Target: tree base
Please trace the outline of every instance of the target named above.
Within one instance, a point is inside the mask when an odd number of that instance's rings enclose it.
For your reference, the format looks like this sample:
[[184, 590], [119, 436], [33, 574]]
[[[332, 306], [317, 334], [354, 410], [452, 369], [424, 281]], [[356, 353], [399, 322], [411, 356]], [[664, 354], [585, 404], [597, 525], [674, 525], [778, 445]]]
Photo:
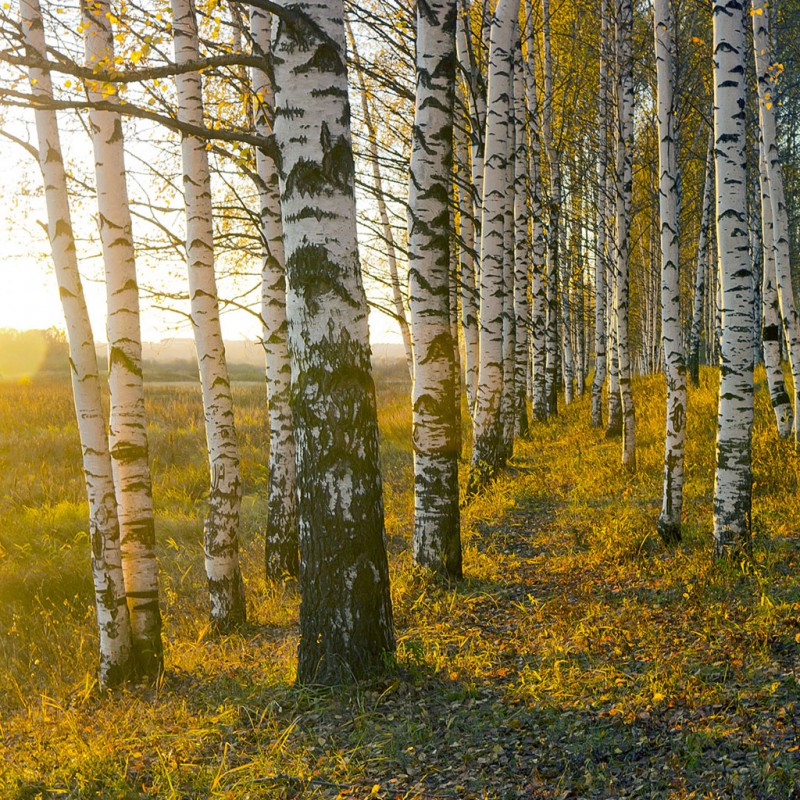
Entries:
[[674, 546], [681, 542], [682, 538], [680, 521], [667, 520], [662, 514], [658, 520], [657, 526], [658, 534], [665, 546], [669, 547]]

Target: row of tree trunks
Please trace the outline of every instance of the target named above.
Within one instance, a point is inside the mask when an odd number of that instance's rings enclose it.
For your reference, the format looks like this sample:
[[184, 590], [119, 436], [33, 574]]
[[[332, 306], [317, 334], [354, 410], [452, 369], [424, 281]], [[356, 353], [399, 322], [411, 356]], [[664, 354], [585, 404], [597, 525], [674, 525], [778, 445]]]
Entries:
[[[55, 109], [45, 107], [54, 99], [50, 71], [31, 67], [29, 74], [32, 94], [43, 103], [34, 113], [38, 143], [39, 160], [44, 182], [49, 235], [58, 286], [66, 323], [74, 400], [82, 451], [89, 507], [89, 533], [99, 638], [99, 679], [102, 686], [114, 686], [126, 680], [134, 672], [133, 640], [123, 572], [116, 495], [106, 422], [102, 404], [95, 346], [79, 270], [70, 212], [67, 182]], [[27, 54], [41, 60], [47, 52], [41, 11], [38, 0], [22, 0], [20, 4], [21, 31]]]
[[512, 140], [511, 105], [513, 93], [513, 48], [520, 0], [500, 0], [491, 26], [483, 187], [480, 258], [480, 365], [474, 421], [474, 445], [467, 492], [472, 494], [505, 463], [502, 417], [502, 400], [504, 380], [504, 341], [503, 332], [505, 284], [504, 269], [506, 258], [506, 216], [511, 216], [508, 206], [511, 199], [508, 181], [509, 147]]

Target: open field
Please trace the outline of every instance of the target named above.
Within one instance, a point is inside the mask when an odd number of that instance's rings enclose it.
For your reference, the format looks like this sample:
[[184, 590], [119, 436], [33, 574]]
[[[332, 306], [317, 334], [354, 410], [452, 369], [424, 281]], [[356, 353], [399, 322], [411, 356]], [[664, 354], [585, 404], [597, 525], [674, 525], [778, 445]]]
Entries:
[[753, 559], [720, 565], [711, 560], [710, 534], [717, 376], [707, 369], [700, 390], [690, 390], [684, 542], [667, 552], [654, 534], [661, 489], [663, 377], [636, 380], [639, 473], [630, 477], [619, 467], [619, 443], [590, 428], [588, 398], [582, 398], [551, 424], [535, 427], [530, 441], [519, 443], [513, 467], [464, 512], [465, 580], [454, 586], [437, 585], [411, 569], [409, 549], [412, 508], [410, 410], [404, 386], [386, 382], [379, 390], [386, 506], [399, 664], [388, 676], [356, 687], [318, 692], [292, 688], [299, 598], [293, 588], [263, 581], [261, 527], [265, 512], [267, 430], [262, 385], [234, 386], [244, 476], [243, 559], [251, 623], [239, 634], [214, 638], [207, 632], [201, 533], [207, 477], [199, 388], [190, 384], [151, 384], [149, 402], [168, 673], [156, 689], [132, 688], [113, 697], [99, 694], [93, 678], [96, 647], [80, 454], [67, 382], [0, 383], [0, 796], [11, 798], [291, 798], [298, 797], [469, 798], [670, 797], [788, 798], [800, 796], [800, 510], [797, 492], [797, 456], [775, 434], [762, 373], [756, 403]]

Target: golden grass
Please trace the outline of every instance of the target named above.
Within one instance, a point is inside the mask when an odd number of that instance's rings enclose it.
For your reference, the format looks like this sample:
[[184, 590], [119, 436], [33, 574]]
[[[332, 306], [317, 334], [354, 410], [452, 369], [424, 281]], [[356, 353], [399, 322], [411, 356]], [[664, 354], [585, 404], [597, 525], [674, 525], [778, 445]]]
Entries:
[[620, 444], [589, 428], [587, 397], [520, 443], [510, 468], [464, 511], [465, 580], [451, 586], [436, 583], [410, 566], [409, 543], [413, 511], [409, 404], [401, 386], [379, 390], [386, 509], [400, 669], [371, 683], [330, 692], [293, 689], [298, 598], [293, 588], [265, 582], [261, 575], [267, 430], [260, 384], [235, 387], [245, 489], [242, 548], [251, 623], [239, 634], [212, 638], [207, 630], [201, 538], [206, 476], [199, 391], [193, 386], [150, 386], [149, 399], [168, 672], [158, 689], [133, 688], [107, 698], [94, 687], [95, 639], [78, 447], [67, 386], [56, 383], [0, 386], [0, 792], [5, 797], [442, 797], [793, 797], [798, 790], [797, 690], [800, 677], [800, 562], [796, 455], [776, 438], [765, 388], [759, 383], [754, 448], [754, 546], [752, 559], [742, 563], [713, 563], [710, 538], [716, 374], [704, 370], [701, 389], [690, 391], [684, 542], [668, 552], [654, 534], [661, 489], [663, 378], [636, 380], [639, 471], [632, 477], [620, 468]]

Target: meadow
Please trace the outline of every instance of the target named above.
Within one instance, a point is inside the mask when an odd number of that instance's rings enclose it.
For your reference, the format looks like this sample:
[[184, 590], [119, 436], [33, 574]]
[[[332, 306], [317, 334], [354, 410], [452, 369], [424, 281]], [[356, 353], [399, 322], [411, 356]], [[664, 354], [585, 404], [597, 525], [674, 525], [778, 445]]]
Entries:
[[[463, 512], [465, 579], [451, 585], [437, 583], [411, 566], [412, 472], [408, 386], [386, 374], [378, 382], [387, 529], [398, 649], [396, 666], [375, 681], [328, 691], [293, 687], [299, 601], [294, 586], [265, 582], [262, 573], [267, 434], [263, 383], [234, 384], [245, 491], [241, 536], [250, 622], [240, 633], [213, 636], [208, 629], [201, 542], [207, 475], [199, 388], [191, 382], [147, 384], [167, 670], [158, 685], [102, 694], [94, 681], [96, 645], [80, 453], [68, 382], [51, 378], [0, 384], [0, 798], [442, 798], [662, 797], [667, 798], [790, 798], [800, 796], [800, 519], [797, 490], [798, 461], [791, 445], [777, 439], [762, 375], [758, 379], [754, 441], [754, 539], [751, 557], [720, 563], [711, 558], [711, 505], [713, 489], [717, 373], [704, 369], [700, 389], [690, 389], [684, 538], [678, 547], [667, 551], [654, 533], [661, 497], [665, 385], [659, 375], [635, 380], [639, 471], [631, 477], [620, 467], [620, 445], [589, 426], [589, 397], [583, 397], [520, 443], [510, 468]], [[470, 446], [465, 414], [465, 456]]]

